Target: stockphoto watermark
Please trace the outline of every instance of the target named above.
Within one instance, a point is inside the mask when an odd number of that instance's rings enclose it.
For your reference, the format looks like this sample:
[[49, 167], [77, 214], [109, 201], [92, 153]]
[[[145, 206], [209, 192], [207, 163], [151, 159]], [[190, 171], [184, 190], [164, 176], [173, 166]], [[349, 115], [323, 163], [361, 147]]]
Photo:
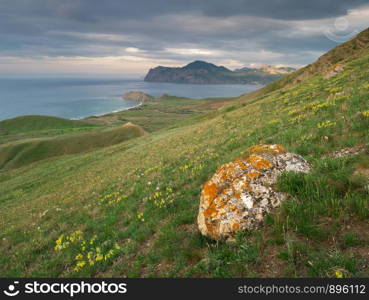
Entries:
[[335, 19], [333, 26], [325, 28], [323, 31], [324, 35], [329, 39], [337, 43], [342, 43], [350, 39], [359, 33], [359, 30], [352, 27], [349, 21], [346, 17], [340, 17]]
[[72, 298], [77, 295], [96, 294], [105, 294], [109, 295], [120, 294], [126, 294], [128, 290], [127, 289], [127, 284], [122, 282], [119, 283], [102, 281], [100, 282], [87, 282], [83, 281], [73, 282], [43, 282], [36, 280], [27, 282], [21, 284], [20, 281], [15, 281], [8, 285], [6, 289], [3, 289], [3, 295], [10, 297], [14, 297], [20, 295], [43, 295], [41, 294], [50, 295], [63, 295], [68, 296]]
[[276, 295], [290, 296], [297, 295], [345, 295], [354, 294], [358, 297], [366, 298], [369, 285], [368, 279], [362, 278], [329, 279], [297, 278], [292, 279], [286, 278], [275, 279], [271, 278], [216, 278], [212, 279], [204, 278], [187, 279], [183, 278], [126, 278], [78, 279], [62, 278], [58, 279], [48, 278], [17, 278], [13, 280], [2, 278], [0, 282], [0, 299], [32, 299], [36, 296], [39, 299], [94, 299], [112, 298], [121, 299], [173, 299], [179, 294], [184, 298], [198, 298], [231, 299], [243, 297], [261, 298]]

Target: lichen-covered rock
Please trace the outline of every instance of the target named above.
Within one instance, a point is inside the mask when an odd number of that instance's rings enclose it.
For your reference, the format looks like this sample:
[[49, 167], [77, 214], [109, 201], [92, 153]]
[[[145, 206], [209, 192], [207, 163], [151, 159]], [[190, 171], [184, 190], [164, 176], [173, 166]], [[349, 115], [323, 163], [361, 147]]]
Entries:
[[245, 158], [234, 161], [223, 165], [218, 169], [211, 179], [206, 182], [202, 189], [198, 218], [198, 227], [202, 234], [217, 239], [226, 239], [233, 236], [236, 231], [248, 229], [252, 230], [257, 228], [263, 220], [264, 216], [281, 203], [286, 197], [285, 193], [278, 192], [273, 188], [278, 176], [282, 171], [309, 172], [311, 167], [308, 162], [299, 155], [287, 152], [279, 145], [258, 145], [248, 149], [250, 155]]

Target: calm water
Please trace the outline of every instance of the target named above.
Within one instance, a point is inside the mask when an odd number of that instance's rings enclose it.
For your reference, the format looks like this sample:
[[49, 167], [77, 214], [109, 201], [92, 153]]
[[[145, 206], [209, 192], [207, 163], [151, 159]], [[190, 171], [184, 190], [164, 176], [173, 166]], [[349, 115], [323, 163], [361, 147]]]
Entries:
[[0, 120], [6, 119], [22, 115], [36, 114], [39, 115], [48, 115], [69, 118], [80, 118], [93, 115], [99, 115], [120, 110], [127, 109], [138, 104], [136, 103], [123, 100], [121, 96], [125, 93], [134, 90], [138, 90], [154, 96], [159, 96], [164, 93], [172, 95], [195, 98], [216, 97], [227, 97], [238, 96], [261, 87], [256, 85], [199, 85], [185, 84], [151, 83], [136, 80], [116, 79], [78, 79], [74, 78], [68, 79], [58, 79], [54, 78], [48, 79], [0, 79]]

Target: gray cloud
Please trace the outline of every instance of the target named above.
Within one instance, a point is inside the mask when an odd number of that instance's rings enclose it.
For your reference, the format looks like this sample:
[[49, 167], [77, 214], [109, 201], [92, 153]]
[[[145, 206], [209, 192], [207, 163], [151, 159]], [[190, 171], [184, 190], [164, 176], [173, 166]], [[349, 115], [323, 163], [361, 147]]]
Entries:
[[30, 16], [43, 17], [47, 16], [67, 19], [82, 22], [91, 22], [102, 21], [106, 18], [150, 18], [153, 16], [169, 14], [199, 12], [207, 16], [224, 17], [237, 15], [270, 17], [280, 19], [312, 19], [332, 17], [344, 14], [347, 9], [351, 9], [368, 2], [364, 0], [312, 0], [303, 2], [294, 0], [280, 0], [276, 1], [264, 0], [233, 0], [229, 1], [219, 0], [157, 0], [153, 1], [145, 0], [137, 0], [133, 1], [125, 0], [121, 1], [113, 0], [65, 0], [61, 1], [55, 0], [2, 0], [0, 7], [5, 14], [18, 14]]
[[0, 5], [0, 57], [14, 57], [38, 59], [44, 57], [95, 57], [120, 56], [129, 60], [145, 61], [147, 65], [164, 60], [182, 63], [195, 59], [205, 59], [217, 63], [226, 62], [230, 65], [256, 63], [302, 65], [312, 62], [320, 54], [335, 46], [335, 42], [324, 37], [324, 28], [330, 28], [334, 34], [342, 34], [334, 28], [334, 18], [346, 15], [351, 26], [346, 31], [368, 27], [367, 15], [353, 14], [348, 10], [359, 8], [368, 2], [359, 0], [315, 0], [305, 1], [281, 0], [277, 1], [263, 0], [254, 1], [248, 0], [154, 0], [119, 1], [115, 0], [1, 0]]

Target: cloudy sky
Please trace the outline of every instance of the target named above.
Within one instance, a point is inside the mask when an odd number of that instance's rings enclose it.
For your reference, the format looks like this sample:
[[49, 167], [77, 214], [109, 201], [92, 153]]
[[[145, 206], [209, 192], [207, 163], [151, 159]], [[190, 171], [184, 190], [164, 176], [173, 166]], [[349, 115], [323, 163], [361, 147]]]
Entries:
[[261, 64], [284, 65], [299, 67], [312, 62], [323, 53], [369, 26], [369, 1], [353, 0], [311, 0], [307, 1], [285, 0], [103, 0], [0, 0], [0, 75], [9, 74], [46, 74], [55, 73], [74, 74], [119, 74], [123, 76], [143, 76], [149, 68], [159, 65], [172, 66], [180, 66], [197, 59], [204, 60], [228, 67], [232, 69], [244, 66], [257, 66]]

